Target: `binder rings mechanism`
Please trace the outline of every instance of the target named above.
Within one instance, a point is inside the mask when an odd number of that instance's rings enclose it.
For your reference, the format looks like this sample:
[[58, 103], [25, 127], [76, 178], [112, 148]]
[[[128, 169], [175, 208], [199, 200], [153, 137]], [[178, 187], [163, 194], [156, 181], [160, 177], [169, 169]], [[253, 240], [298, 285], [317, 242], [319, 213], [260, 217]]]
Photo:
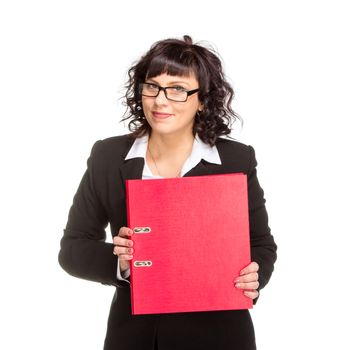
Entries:
[[134, 264], [135, 267], [148, 267], [152, 266], [152, 261], [135, 261]]
[[[134, 233], [136, 234], [149, 233], [151, 232], [151, 228], [149, 227], [135, 227], [133, 230]], [[148, 267], [152, 266], [152, 261], [151, 261], [145, 260], [147, 261], [136, 261], [132, 264], [136, 267]]]
[[134, 233], [147, 233], [151, 232], [151, 228], [149, 227], [135, 227], [133, 230]]

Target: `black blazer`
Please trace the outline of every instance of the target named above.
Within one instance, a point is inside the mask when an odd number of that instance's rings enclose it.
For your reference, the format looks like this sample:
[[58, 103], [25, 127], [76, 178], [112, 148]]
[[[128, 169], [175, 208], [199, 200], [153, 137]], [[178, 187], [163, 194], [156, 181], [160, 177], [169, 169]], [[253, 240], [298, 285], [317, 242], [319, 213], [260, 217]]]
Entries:
[[[110, 311], [104, 350], [145, 350], [149, 349], [175, 350], [241, 349], [247, 350], [256, 348], [252, 322], [248, 310], [237, 310], [147, 315], [131, 315], [130, 284], [117, 279], [117, 256], [113, 255], [113, 244], [104, 242], [106, 238], [105, 229], [109, 222], [112, 236], [117, 236], [120, 227], [127, 226], [125, 198], [125, 179], [141, 179], [144, 165], [144, 158], [124, 160], [134, 141], [128, 134], [97, 141], [94, 145], [87, 163], [87, 167], [73, 200], [59, 253], [59, 262], [63, 269], [73, 276], [116, 287]], [[251, 256], [260, 266], [259, 275], [260, 289], [266, 285], [271, 276], [276, 258], [276, 245], [270, 232], [263, 193], [257, 178], [255, 153], [252, 147], [237, 142], [219, 138], [216, 143], [222, 165], [213, 164], [203, 160], [183, 176], [195, 176], [241, 172], [248, 175], [249, 218], [250, 226]]]

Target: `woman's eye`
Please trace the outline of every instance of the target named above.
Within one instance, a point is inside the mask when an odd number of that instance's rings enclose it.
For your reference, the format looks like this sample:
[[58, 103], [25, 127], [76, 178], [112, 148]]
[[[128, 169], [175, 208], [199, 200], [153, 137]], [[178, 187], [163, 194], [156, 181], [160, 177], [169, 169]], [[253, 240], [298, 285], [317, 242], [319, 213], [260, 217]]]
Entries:
[[154, 84], [152, 84], [146, 83], [146, 87], [149, 89], [157, 89], [157, 86]]
[[183, 87], [181, 86], [173, 86], [172, 89], [177, 92], [183, 92], [187, 90]]

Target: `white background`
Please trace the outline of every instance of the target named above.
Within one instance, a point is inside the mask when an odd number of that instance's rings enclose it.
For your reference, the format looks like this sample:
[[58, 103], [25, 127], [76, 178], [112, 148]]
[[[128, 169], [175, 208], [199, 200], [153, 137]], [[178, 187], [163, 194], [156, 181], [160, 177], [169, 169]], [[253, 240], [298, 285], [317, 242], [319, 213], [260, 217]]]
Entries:
[[129, 66], [157, 40], [189, 34], [197, 41], [204, 40], [215, 46], [223, 59], [226, 73], [234, 87], [236, 94], [234, 107], [244, 120], [244, 130], [234, 132], [238, 139], [256, 148], [260, 183], [265, 191], [272, 232], [279, 246], [279, 257], [273, 277], [252, 312], [259, 349], [353, 349], [352, 326], [348, 320], [353, 314], [353, 239], [353, 148], [351, 120], [354, 116], [353, 12], [350, 1], [192, 1], [38, 1], [1, 1], [0, 28], [1, 201], [1, 328], [0, 349], [102, 349], [113, 288], [71, 277], [61, 270], [57, 261], [60, 240], [74, 193], [85, 170], [87, 157], [95, 140], [128, 132], [119, 121], [124, 110], [119, 101]]

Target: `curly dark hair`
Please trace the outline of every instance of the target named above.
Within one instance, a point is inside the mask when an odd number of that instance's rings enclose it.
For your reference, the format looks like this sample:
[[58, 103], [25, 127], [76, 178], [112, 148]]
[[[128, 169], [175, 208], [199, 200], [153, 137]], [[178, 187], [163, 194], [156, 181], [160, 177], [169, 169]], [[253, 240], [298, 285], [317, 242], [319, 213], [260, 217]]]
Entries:
[[213, 49], [194, 44], [190, 36], [184, 35], [183, 40], [175, 39], [167, 39], [156, 42], [144, 56], [128, 70], [128, 80], [126, 84], [125, 104], [127, 108], [122, 121], [132, 118], [128, 125], [133, 137], [139, 137], [151, 132], [151, 128], [144, 115], [139, 88], [139, 84], [145, 82], [147, 78], [152, 78], [164, 73], [174, 76], [189, 76], [193, 71], [199, 83], [199, 99], [203, 106], [203, 110], [196, 114], [193, 129], [193, 135], [197, 134], [203, 142], [213, 146], [219, 136], [231, 134], [231, 125], [238, 119], [242, 122], [241, 118], [233, 111], [231, 104], [234, 94], [232, 87], [226, 80], [220, 59]]

